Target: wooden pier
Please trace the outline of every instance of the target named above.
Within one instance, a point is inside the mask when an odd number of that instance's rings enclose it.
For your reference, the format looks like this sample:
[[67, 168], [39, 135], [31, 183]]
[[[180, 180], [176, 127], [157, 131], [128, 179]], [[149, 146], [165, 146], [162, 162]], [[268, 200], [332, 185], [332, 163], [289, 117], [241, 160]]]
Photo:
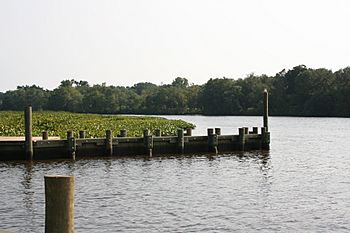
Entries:
[[113, 137], [113, 131], [107, 130], [104, 138], [85, 138], [85, 131], [79, 131], [79, 138], [73, 138], [73, 132], [68, 131], [66, 139], [47, 140], [47, 132], [43, 132], [42, 139], [33, 141], [32, 134], [32, 112], [31, 107], [27, 107], [25, 111], [25, 140], [0, 141], [0, 160], [36, 160], [59, 159], [70, 159], [101, 156], [105, 157], [117, 156], [115, 157], [130, 156], [144, 156], [151, 157], [156, 155], [202, 153], [212, 153], [254, 150], [269, 150], [270, 146], [270, 133], [268, 130], [268, 93], [264, 90], [264, 96], [263, 127], [254, 127], [250, 129], [247, 127], [242, 127], [238, 129], [238, 134], [230, 135], [221, 135], [221, 128], [208, 128], [206, 136], [192, 136], [192, 129], [179, 129], [176, 136], [161, 136], [161, 130], [156, 130], [153, 136], [148, 129], [144, 130], [142, 137], [127, 137], [127, 130], [121, 130], [117, 137]]

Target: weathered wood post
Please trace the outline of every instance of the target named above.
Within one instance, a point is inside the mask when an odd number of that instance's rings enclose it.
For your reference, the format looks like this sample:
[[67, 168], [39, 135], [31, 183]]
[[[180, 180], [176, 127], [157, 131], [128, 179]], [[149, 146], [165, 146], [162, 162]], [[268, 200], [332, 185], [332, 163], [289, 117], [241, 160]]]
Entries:
[[258, 127], [253, 127], [253, 129], [252, 133], [254, 134], [258, 134]]
[[43, 131], [42, 134], [42, 140], [48, 140], [48, 131]]
[[154, 136], [150, 135], [150, 131], [147, 129], [146, 128], [143, 132], [144, 142], [144, 144], [146, 151], [147, 156], [152, 157], [153, 155], [153, 151], [152, 153], [153, 147], [153, 137]]
[[79, 138], [84, 139], [86, 136], [86, 132], [84, 130], [80, 130], [79, 133]]
[[249, 128], [247, 127], [243, 127], [244, 130], [244, 134], [247, 135], [249, 134]]
[[244, 151], [245, 145], [245, 129], [243, 128], [239, 128], [239, 147], [240, 147], [239, 149], [243, 151]]
[[127, 130], [125, 129], [121, 129], [120, 131], [120, 135], [118, 136], [123, 137], [127, 137]]
[[187, 128], [186, 131], [186, 136], [192, 136], [192, 128]]
[[76, 141], [73, 135], [73, 132], [71, 131], [67, 131], [67, 149], [69, 158], [73, 158], [71, 159], [75, 160], [76, 145]]
[[161, 129], [155, 129], [155, 136], [160, 137], [161, 135]]
[[214, 152], [216, 155], [218, 152], [218, 148], [217, 150], [218, 142], [218, 138], [216, 134], [214, 134], [214, 130], [212, 128], [208, 128], [207, 130], [208, 138], [208, 148], [209, 152]]
[[215, 128], [215, 134], [217, 135], [221, 135], [221, 128]]
[[264, 149], [269, 150], [270, 148], [270, 134], [265, 127], [262, 127], [261, 130], [261, 149]]
[[45, 190], [45, 233], [70, 233], [74, 232], [74, 176], [44, 176]]
[[112, 156], [113, 154], [113, 137], [112, 130], [106, 130], [106, 137], [105, 141], [106, 151], [106, 155], [108, 156]]
[[27, 106], [25, 109], [25, 115], [24, 113], [25, 123], [25, 149], [26, 159], [31, 160], [33, 159], [33, 154], [34, 154], [33, 150], [32, 131], [32, 106]]
[[263, 95], [263, 105], [264, 103], [263, 111], [263, 127], [265, 127], [267, 132], [269, 131], [268, 128], [268, 92], [265, 88]]
[[184, 130], [182, 129], [178, 129], [177, 132], [177, 144], [178, 150], [182, 155], [184, 152]]

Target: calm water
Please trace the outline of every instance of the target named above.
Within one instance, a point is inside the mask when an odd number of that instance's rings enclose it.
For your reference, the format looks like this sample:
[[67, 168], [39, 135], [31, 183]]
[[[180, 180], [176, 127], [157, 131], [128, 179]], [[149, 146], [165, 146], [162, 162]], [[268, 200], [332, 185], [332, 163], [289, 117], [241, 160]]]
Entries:
[[[332, 118], [296, 118], [270, 117], [271, 149], [269, 153], [255, 152], [236, 154], [224, 154], [211, 158], [201, 155], [185, 157], [142, 159], [110, 159], [49, 162], [17, 163], [0, 163], [0, 230], [7, 230], [17, 232], [44, 232], [44, 195], [43, 176], [49, 174], [75, 175], [76, 179], [75, 212], [75, 232], [230, 232], [234, 231], [249, 232], [263, 231], [270, 232], [280, 231], [285, 232], [350, 232], [350, 119]], [[261, 126], [262, 117], [237, 117], [169, 116], [169, 118], [180, 118], [198, 124], [194, 134], [206, 134], [206, 127], [221, 127], [223, 134], [237, 133], [237, 127], [248, 126]]]

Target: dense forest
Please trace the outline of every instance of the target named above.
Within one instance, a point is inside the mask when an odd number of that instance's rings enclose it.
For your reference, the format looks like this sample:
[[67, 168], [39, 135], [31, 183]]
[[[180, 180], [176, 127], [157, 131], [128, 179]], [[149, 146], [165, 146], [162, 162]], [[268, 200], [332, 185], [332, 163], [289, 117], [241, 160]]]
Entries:
[[120, 114], [194, 114], [217, 115], [260, 115], [262, 111], [262, 93], [265, 88], [270, 91], [270, 115], [297, 116], [333, 116], [350, 117], [350, 67], [333, 72], [327, 69], [311, 69], [301, 64], [288, 71], [284, 70], [273, 76], [251, 74], [242, 79], [215, 78], [208, 81], [203, 85], [190, 84], [186, 78], [177, 77], [171, 84], [159, 86], [148, 82], [138, 83], [130, 87], [99, 85], [89, 85], [87, 81], [65, 80], [54, 90], [46, 90], [38, 86], [18, 86], [16, 90], [10, 90], [0, 94], [0, 110], [22, 110], [27, 105], [32, 105], [34, 110], [47, 110], [89, 113]]

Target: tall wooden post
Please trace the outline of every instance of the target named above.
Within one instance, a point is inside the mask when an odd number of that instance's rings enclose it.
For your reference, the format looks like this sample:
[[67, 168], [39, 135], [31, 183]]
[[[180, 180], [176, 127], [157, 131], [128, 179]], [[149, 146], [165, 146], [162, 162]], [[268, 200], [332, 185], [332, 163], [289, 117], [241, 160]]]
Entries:
[[32, 131], [32, 108], [31, 106], [27, 106], [25, 109], [25, 117], [24, 115], [25, 121], [25, 149], [26, 159], [31, 160], [33, 159], [33, 150]]
[[268, 92], [265, 88], [263, 95], [263, 105], [264, 103], [263, 112], [263, 127], [265, 127], [267, 132], [268, 132]]
[[44, 176], [45, 188], [45, 233], [70, 233], [74, 232], [74, 176]]
[[113, 145], [112, 141], [113, 139], [112, 130], [106, 130], [106, 155], [108, 156], [112, 156], [113, 154]]

